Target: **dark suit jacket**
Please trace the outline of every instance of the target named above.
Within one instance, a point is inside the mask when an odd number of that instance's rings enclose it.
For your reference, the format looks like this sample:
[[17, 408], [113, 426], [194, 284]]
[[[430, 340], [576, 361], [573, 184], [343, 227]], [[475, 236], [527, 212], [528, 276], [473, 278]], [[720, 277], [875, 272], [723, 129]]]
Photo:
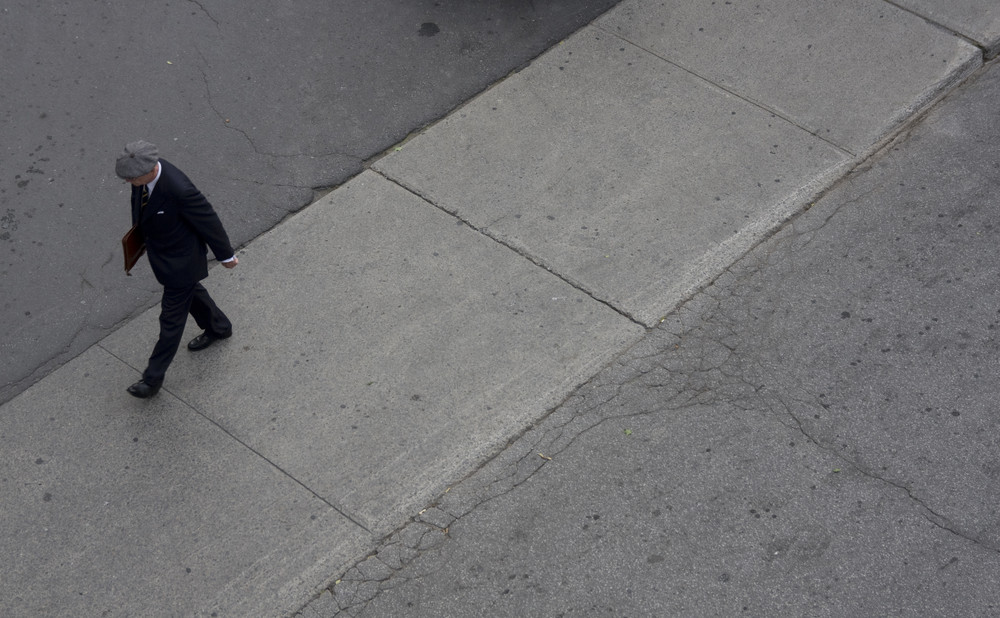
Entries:
[[139, 222], [151, 268], [158, 281], [166, 287], [188, 287], [207, 277], [207, 247], [211, 248], [216, 259], [221, 261], [233, 257], [234, 251], [219, 218], [210, 203], [183, 172], [165, 160], [160, 159], [161, 173], [145, 210], [141, 209], [141, 187], [133, 187], [131, 197], [133, 224]]

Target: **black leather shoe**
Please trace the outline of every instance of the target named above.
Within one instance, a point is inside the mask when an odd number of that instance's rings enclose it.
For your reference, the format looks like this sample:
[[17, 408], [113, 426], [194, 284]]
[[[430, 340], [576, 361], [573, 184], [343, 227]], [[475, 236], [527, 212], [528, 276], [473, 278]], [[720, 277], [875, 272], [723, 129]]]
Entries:
[[198, 351], [206, 348], [213, 344], [215, 341], [228, 338], [232, 333], [222, 336], [206, 331], [205, 332], [191, 340], [187, 346], [190, 351]]
[[127, 388], [127, 392], [135, 397], [144, 399], [154, 396], [160, 389], [161, 385], [151, 385], [142, 380], [141, 380]]

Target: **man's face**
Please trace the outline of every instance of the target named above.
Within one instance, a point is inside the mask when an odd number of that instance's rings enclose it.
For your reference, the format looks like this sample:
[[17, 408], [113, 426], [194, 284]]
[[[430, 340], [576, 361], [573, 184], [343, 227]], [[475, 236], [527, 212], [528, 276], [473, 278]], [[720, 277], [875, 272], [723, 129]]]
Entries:
[[157, 170], [158, 170], [159, 164], [157, 163], [150, 172], [142, 176], [134, 178], [129, 178], [125, 180], [136, 187], [148, 184], [150, 182], [155, 178]]

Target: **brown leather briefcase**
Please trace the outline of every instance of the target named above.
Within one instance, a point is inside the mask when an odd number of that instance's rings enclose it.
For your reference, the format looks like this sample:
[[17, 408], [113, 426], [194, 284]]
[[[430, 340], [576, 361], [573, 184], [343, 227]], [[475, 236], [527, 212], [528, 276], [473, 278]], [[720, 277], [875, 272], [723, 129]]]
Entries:
[[145, 252], [145, 245], [137, 224], [129, 230], [122, 239], [122, 243], [124, 256], [124, 263], [126, 274], [130, 276], [130, 271]]

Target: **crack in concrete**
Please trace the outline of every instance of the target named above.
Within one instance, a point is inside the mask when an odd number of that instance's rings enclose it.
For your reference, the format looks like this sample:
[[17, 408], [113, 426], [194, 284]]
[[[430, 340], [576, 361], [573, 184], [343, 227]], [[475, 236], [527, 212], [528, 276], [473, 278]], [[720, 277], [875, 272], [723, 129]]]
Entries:
[[217, 30], [221, 30], [221, 24], [205, 7], [202, 3], [197, 0], [189, 0], [187, 1], [197, 6], [216, 26]]

